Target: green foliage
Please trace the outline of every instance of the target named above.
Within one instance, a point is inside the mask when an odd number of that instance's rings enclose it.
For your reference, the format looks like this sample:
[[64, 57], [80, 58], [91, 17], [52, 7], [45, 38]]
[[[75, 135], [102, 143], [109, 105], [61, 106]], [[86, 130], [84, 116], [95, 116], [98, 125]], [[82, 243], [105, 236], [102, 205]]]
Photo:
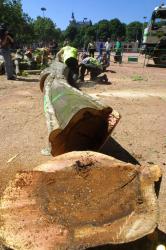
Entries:
[[20, 73], [20, 76], [26, 77], [29, 76], [28, 72], [27, 72], [24, 70], [23, 69]]
[[[138, 40], [141, 41], [142, 37], [143, 28], [143, 24], [139, 22], [133, 22], [127, 25], [123, 23], [117, 18], [110, 20], [105, 19], [101, 20], [93, 25], [91, 21], [88, 25], [79, 25], [75, 20], [69, 24], [65, 31], [61, 31], [56, 25], [50, 18], [42, 17], [39, 16], [34, 20], [24, 13], [22, 9], [22, 0], [0, 0], [0, 23], [2, 22], [7, 24], [9, 32], [14, 36], [15, 40], [19, 45], [24, 44], [28, 45], [34, 43], [44, 42], [44, 44], [49, 44], [53, 39], [61, 46], [62, 46], [64, 39], [69, 39], [73, 46], [78, 48], [82, 48], [87, 46], [88, 42], [92, 40], [97, 41], [106, 41], [108, 37], [114, 42], [119, 36], [123, 40], [130, 41], [134, 41]], [[145, 22], [144, 27], [147, 26]]]
[[139, 22], [135, 21], [136, 22], [131, 22], [131, 23], [127, 25], [126, 30], [126, 40], [130, 42], [131, 41], [141, 41], [143, 32], [143, 24]]
[[35, 36], [35, 40], [39, 42], [41, 41], [46, 43], [55, 39], [59, 39], [60, 35], [59, 29], [56, 29], [56, 26], [50, 18], [43, 18], [39, 16], [38, 16], [36, 20], [33, 23], [34, 30]]
[[72, 23], [72, 24], [68, 26], [64, 33], [64, 38], [72, 42], [74, 42], [74, 41], [76, 38], [78, 34], [79, 30], [76, 24], [74, 23]]
[[87, 40], [88, 42], [92, 40], [96, 40], [97, 29], [95, 25], [91, 25], [93, 26], [88, 26], [86, 29], [85, 36], [86, 34]]
[[110, 30], [111, 40], [114, 40], [115, 41], [118, 37], [123, 38], [125, 37], [126, 31], [126, 26], [123, 22], [122, 24], [119, 19], [115, 18], [114, 20], [113, 18], [110, 22]]
[[31, 43], [33, 40], [34, 32], [32, 23], [32, 19], [26, 14], [23, 13], [22, 8], [21, 2], [20, 0], [10, 1], [4, 0], [0, 0], [0, 14], [1, 12], [0, 19], [0, 24], [1, 22], [6, 24], [9, 31], [13, 36], [14, 37], [17, 44], [27, 43]]
[[97, 36], [98, 40], [101, 40], [106, 41], [109, 36], [110, 38], [110, 24], [108, 20], [101, 20], [101, 22], [100, 20], [96, 26], [97, 28]]
[[132, 78], [133, 81], [141, 81], [145, 79], [140, 75], [133, 75]]

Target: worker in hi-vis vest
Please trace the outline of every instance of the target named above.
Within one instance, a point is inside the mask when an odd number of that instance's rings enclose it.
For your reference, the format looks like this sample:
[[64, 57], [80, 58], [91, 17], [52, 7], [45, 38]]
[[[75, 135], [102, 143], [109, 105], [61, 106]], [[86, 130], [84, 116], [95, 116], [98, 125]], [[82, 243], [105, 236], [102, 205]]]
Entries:
[[90, 73], [90, 80], [95, 81], [106, 82], [104, 83], [110, 84], [110, 82], [108, 80], [107, 75], [103, 73], [105, 69], [106, 69], [104, 65], [96, 59], [92, 57], [90, 57], [85, 53], [83, 53], [82, 57], [82, 61], [81, 61], [79, 66], [80, 70], [79, 79], [80, 81], [84, 81], [84, 76], [87, 69]]
[[68, 41], [65, 41], [64, 43], [64, 47], [58, 52], [56, 56], [58, 60], [59, 61], [65, 64], [66, 64], [69, 69], [69, 72], [67, 80], [70, 85], [74, 87], [76, 87], [76, 82], [78, 78], [79, 71], [78, 64], [78, 60], [77, 58], [78, 54], [78, 50], [75, 48], [71, 46], [70, 46]]

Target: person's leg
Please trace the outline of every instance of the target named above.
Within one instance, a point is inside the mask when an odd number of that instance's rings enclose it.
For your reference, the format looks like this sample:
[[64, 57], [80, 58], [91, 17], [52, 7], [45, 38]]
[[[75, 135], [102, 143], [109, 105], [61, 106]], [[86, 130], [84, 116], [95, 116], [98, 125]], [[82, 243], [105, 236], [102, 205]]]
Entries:
[[69, 69], [68, 82], [71, 86], [76, 87], [77, 87], [76, 84], [77, 86], [76, 81], [78, 80], [79, 70], [78, 63], [77, 59], [73, 58], [69, 58], [66, 62], [66, 66], [67, 65]]
[[106, 74], [103, 74], [102, 81], [106, 83], [108, 83], [108, 78]]
[[117, 52], [116, 55], [117, 59], [115, 60], [119, 63], [121, 63], [121, 52]]
[[123, 63], [122, 62], [122, 55], [120, 51], [119, 60], [119, 64]]
[[99, 53], [100, 56], [102, 56], [103, 52], [103, 50], [104, 49], [100, 48]]
[[10, 51], [9, 49], [3, 49], [2, 52], [2, 54], [4, 58], [5, 69], [7, 77], [7, 79], [11, 79], [15, 77], [13, 76], [14, 72], [13, 63], [12, 61]]
[[118, 52], [116, 52], [114, 58], [114, 63], [117, 63], [118, 59]]
[[68, 58], [66, 62], [65, 62], [68, 67], [73, 71], [78, 74], [78, 70], [79, 72], [78, 67], [78, 63], [77, 59], [73, 58], [69, 58], [69, 60]]
[[79, 79], [82, 81], [84, 81], [84, 76], [87, 68], [86, 67], [83, 63], [80, 68]]
[[91, 72], [90, 70], [91, 76], [91, 80], [96, 80], [97, 76], [101, 73], [101, 71], [98, 67], [95, 67], [91, 68]]
[[107, 57], [107, 59], [110, 63], [110, 53], [109, 49], [106, 53]]

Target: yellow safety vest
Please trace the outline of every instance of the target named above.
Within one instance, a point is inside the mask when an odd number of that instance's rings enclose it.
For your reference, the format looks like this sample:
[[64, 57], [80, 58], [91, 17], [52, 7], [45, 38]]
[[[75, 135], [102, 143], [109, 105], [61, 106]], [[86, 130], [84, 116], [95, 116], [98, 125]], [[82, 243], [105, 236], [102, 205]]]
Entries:
[[90, 57], [90, 60], [89, 60], [91, 64], [93, 64], [97, 66], [101, 66], [101, 64], [97, 59]]
[[73, 58], [77, 59], [78, 50], [75, 48], [70, 46], [67, 46], [63, 47], [63, 52], [64, 50], [63, 57], [63, 62], [65, 63], [66, 62], [68, 58]]

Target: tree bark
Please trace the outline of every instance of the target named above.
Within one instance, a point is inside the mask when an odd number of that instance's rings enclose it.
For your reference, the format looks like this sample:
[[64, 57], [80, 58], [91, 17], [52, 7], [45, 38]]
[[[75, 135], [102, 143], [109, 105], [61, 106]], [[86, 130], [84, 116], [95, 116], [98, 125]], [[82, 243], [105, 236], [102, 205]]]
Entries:
[[56, 156], [68, 152], [76, 150], [98, 150], [112, 131], [120, 119], [119, 113], [108, 106], [97, 101], [90, 96], [83, 93], [75, 88], [72, 87], [67, 83], [66, 78], [68, 73], [68, 69], [64, 64], [54, 61], [49, 68], [45, 69], [41, 74], [40, 87], [44, 94], [44, 107], [49, 135], [49, 141], [51, 144], [51, 152], [53, 156]]

